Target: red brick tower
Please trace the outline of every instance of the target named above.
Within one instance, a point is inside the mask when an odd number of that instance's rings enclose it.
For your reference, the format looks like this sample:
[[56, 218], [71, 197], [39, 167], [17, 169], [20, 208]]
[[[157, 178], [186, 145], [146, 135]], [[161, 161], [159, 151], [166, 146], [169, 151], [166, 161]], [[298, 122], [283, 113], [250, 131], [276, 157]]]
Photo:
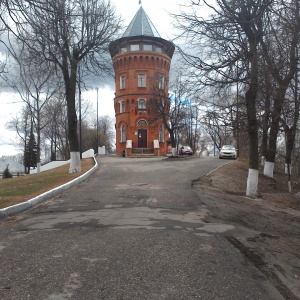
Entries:
[[116, 120], [116, 153], [119, 155], [125, 154], [129, 156], [135, 153], [162, 155], [166, 155], [166, 142], [168, 138], [168, 132], [164, 127], [162, 121], [150, 122], [151, 118], [151, 113], [147, 103], [153, 94], [153, 79], [155, 78], [159, 89], [164, 90], [167, 98], [168, 94], [168, 82], [170, 66], [175, 47], [172, 43], [161, 38], [154, 26], [141, 6], [121, 38], [111, 43], [109, 49], [113, 62], [115, 74], [115, 81], [116, 89], [114, 101]]

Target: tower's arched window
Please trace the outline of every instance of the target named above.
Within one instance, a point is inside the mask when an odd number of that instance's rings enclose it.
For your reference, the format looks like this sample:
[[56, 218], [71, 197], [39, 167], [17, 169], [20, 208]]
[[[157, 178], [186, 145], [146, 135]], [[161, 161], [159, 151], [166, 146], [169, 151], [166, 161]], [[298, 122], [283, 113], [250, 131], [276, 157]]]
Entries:
[[120, 140], [121, 144], [122, 142], [126, 142], [126, 132], [125, 125], [121, 125], [120, 130]]
[[138, 102], [138, 109], [146, 109], [146, 99], [139, 99]]
[[164, 142], [164, 128], [162, 124], [159, 129], [159, 142]]

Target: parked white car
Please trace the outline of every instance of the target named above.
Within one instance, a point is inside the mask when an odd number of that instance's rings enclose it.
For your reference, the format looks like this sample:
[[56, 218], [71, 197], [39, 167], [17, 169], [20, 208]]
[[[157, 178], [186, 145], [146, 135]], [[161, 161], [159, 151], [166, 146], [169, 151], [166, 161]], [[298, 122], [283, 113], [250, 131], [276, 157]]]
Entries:
[[235, 147], [236, 146], [230, 145], [223, 145], [219, 153], [219, 159], [226, 158], [236, 159], [237, 157], [237, 151]]

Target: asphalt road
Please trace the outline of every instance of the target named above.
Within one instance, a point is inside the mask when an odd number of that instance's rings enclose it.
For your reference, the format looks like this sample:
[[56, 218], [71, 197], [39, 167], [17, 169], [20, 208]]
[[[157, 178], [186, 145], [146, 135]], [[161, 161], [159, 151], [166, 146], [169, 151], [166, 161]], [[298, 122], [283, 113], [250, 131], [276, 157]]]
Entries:
[[225, 237], [235, 229], [231, 224], [207, 223], [202, 220], [211, 212], [199, 200], [191, 185], [192, 180], [196, 179], [228, 161], [219, 160], [215, 158], [192, 158], [176, 160], [163, 160], [159, 158], [137, 159], [105, 156], [98, 158], [100, 167], [91, 177], [81, 184], [59, 196], [13, 218], [4, 219], [0, 223], [0, 299], [35, 299], [39, 300], [92, 299], [175, 299], [202, 299], [206, 300], [229, 299], [277, 300], [283, 298], [267, 280]]

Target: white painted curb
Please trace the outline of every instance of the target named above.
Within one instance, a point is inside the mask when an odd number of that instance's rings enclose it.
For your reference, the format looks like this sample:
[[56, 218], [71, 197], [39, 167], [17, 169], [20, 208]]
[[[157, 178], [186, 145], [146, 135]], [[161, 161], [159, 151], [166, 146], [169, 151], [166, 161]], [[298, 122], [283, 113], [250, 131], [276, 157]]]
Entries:
[[71, 181], [53, 189], [42, 194], [38, 196], [24, 202], [8, 207], [1, 209], [0, 210], [0, 219], [7, 217], [7, 216], [15, 214], [33, 207], [33, 206], [38, 205], [37, 204], [50, 199], [71, 188], [87, 179], [98, 167], [98, 163], [95, 157], [96, 156], [92, 157], [94, 158], [95, 163], [94, 167], [87, 171], [87, 172]]

